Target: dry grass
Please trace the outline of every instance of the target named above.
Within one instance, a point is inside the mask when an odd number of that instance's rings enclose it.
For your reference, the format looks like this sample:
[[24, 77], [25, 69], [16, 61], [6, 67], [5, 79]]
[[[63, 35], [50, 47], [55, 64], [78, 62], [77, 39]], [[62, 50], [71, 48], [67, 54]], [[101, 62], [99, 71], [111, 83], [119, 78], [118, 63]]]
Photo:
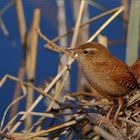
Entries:
[[[19, 140], [32, 139], [36, 140], [53, 139], [65, 138], [70, 140], [78, 137], [78, 139], [89, 139], [98, 140], [102, 139], [117, 140], [125, 140], [129, 139], [136, 140], [140, 139], [140, 107], [140, 94], [138, 90], [130, 94], [125, 97], [125, 103], [119, 115], [118, 121], [115, 125], [111, 119], [107, 122], [102, 121], [108, 110], [111, 105], [107, 100], [102, 98], [95, 93], [89, 93], [77, 91], [77, 92], [73, 94], [67, 92], [67, 95], [62, 94], [67, 80], [69, 76], [69, 71], [71, 68], [71, 64], [75, 61], [75, 57], [60, 46], [56, 45], [55, 42], [59, 40], [73, 32], [72, 41], [70, 47], [73, 48], [76, 46], [78, 39], [80, 29], [85, 26], [103, 17], [104, 16], [112, 14], [110, 18], [87, 40], [87, 42], [92, 41], [120, 14], [123, 12], [124, 8], [123, 6], [115, 8], [112, 10], [105, 12], [100, 15], [93, 17], [86, 22], [85, 23], [81, 23], [83, 16], [84, 8], [86, 1], [81, 1], [79, 9], [78, 17], [74, 28], [64, 34], [59, 36], [52, 40], [50, 40], [41, 32], [39, 28], [40, 16], [40, 12], [37, 8], [34, 13], [34, 16], [32, 24], [32, 28], [28, 36], [26, 38], [26, 22], [24, 16], [24, 12], [22, 2], [17, 0], [16, 3], [17, 12], [19, 24], [19, 29], [21, 40], [24, 50], [25, 56], [22, 61], [23, 62], [19, 70], [19, 76], [15, 77], [8, 74], [3, 77], [0, 81], [0, 85], [1, 89], [3, 85], [7, 80], [11, 80], [17, 83], [15, 92], [15, 96], [13, 100], [9, 105], [5, 111], [1, 123], [0, 135], [2, 138], [6, 138], [10, 140]], [[65, 66], [61, 67], [58, 71], [57, 75], [50, 81], [48, 81], [46, 88], [38, 87], [34, 84], [36, 66], [37, 48], [38, 36], [42, 39], [46, 41], [45, 48], [56, 52], [60, 54], [66, 55], [68, 58]], [[34, 112], [34, 110], [39, 104], [43, 98], [47, 98], [49, 100], [48, 105], [45, 111]], [[27, 107], [25, 111], [20, 110], [19, 112], [17, 112], [18, 104], [22, 99], [28, 97], [26, 104]], [[5, 122], [5, 118], [9, 113], [10, 107], [15, 112], [11, 114], [11, 119], [7, 122]], [[36, 93], [32, 92], [35, 91], [38, 93], [38, 97], [34, 100], [33, 95]], [[32, 48], [31, 49], [29, 53], [27, 49], [28, 42]], [[35, 115], [38, 119], [32, 124], [32, 119]], [[25, 129], [19, 131], [19, 127], [25, 124]], [[24, 81], [25, 73], [28, 75], [28, 81]], [[54, 95], [50, 95], [52, 90], [55, 91]], [[19, 95], [21, 89], [24, 95]], [[55, 85], [59, 83], [59, 87], [56, 88]], [[63, 118], [69, 116], [67, 120]], [[61, 94], [61, 102], [59, 98]], [[23, 121], [27, 120], [26, 123]], [[45, 120], [47, 123], [46, 125]]]

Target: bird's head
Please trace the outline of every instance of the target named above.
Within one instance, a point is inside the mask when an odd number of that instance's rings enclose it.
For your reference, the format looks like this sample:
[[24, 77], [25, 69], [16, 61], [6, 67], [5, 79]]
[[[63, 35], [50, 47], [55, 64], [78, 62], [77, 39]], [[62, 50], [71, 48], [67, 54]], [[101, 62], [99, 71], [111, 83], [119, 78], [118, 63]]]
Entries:
[[83, 44], [76, 48], [72, 49], [68, 49], [68, 51], [72, 53], [74, 55], [75, 55], [78, 62], [83, 64], [84, 63], [92, 62], [97, 63], [95, 62], [102, 61], [108, 59], [109, 56], [110, 58], [110, 52], [102, 45], [98, 43], [89, 42], [84, 44]]

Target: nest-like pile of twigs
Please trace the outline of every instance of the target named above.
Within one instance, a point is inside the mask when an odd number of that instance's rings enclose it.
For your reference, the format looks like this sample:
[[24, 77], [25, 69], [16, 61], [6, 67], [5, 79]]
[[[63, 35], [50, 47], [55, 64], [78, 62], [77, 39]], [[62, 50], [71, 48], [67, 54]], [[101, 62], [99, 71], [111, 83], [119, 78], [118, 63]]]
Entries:
[[[29, 114], [41, 116], [39, 120], [27, 130], [22, 132], [16, 132], [12, 133], [15, 127], [18, 123], [22, 123], [22, 117], [19, 122], [14, 122], [15, 118], [9, 122], [1, 132], [1, 137], [6, 138], [11, 140], [18, 139], [36, 139], [40, 140], [45, 139], [91, 139], [98, 139], [119, 140], [132, 139], [136, 140], [140, 139], [140, 108], [139, 110], [140, 102], [140, 95], [139, 90], [130, 94], [125, 97], [125, 103], [123, 106], [122, 110], [119, 115], [118, 122], [114, 123], [111, 119], [108, 121], [103, 121], [104, 117], [109, 109], [111, 104], [107, 100], [102, 98], [98, 96], [93, 96], [88, 99], [82, 98], [86, 95], [90, 96], [89, 95], [93, 93], [81, 93], [81, 92], [73, 94], [69, 94], [63, 98], [61, 103], [56, 101], [56, 104], [49, 110], [45, 112], [47, 113], [42, 112], [38, 113], [30, 112]], [[22, 84], [27, 86], [26, 83], [20, 81]], [[28, 112], [21, 112], [18, 114], [23, 114]], [[13, 78], [15, 77], [7, 76], [7, 78]]]

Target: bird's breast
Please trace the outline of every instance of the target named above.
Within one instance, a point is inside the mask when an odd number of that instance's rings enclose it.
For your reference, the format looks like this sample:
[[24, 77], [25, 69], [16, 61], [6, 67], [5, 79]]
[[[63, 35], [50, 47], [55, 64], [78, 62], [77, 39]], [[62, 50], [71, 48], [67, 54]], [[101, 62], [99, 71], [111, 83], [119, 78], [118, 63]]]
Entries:
[[[112, 66], [107, 65], [109, 64], [103, 65], [104, 64], [96, 65], [98, 64], [92, 66], [92, 67], [87, 65], [87, 67], [82, 68], [83, 70], [83, 72], [87, 80], [90, 84], [91, 86], [97, 90], [99, 94], [103, 95], [103, 96], [108, 98], [113, 96], [114, 98], [114, 96], [118, 97], [119, 96], [123, 96], [129, 92], [130, 92], [130, 89], [122, 85], [122, 86], [117, 83], [117, 82], [112, 79], [112, 74], [116, 75], [116, 70], [119, 71], [119, 69], [116, 65]], [[120, 72], [121, 74], [121, 71]]]

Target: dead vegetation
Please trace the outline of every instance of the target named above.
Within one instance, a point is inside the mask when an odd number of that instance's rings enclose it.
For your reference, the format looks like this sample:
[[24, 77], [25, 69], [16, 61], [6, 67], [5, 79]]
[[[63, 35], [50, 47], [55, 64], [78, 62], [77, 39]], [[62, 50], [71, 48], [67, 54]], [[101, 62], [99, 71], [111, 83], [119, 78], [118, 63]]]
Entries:
[[[71, 69], [71, 65], [74, 61], [74, 58], [62, 47], [55, 44], [58, 41], [66, 37], [71, 33], [73, 33], [73, 35], [71, 43], [70, 48], [74, 48], [77, 44], [81, 31], [83, 27], [88, 26], [93, 22], [107, 15], [111, 15], [110, 16], [107, 21], [90, 37], [86, 40], [81, 40], [88, 42], [92, 41], [116, 18], [124, 11], [124, 18], [127, 13], [126, 9], [127, 3], [122, 2], [122, 6], [106, 11], [101, 14], [91, 18], [83, 22], [83, 18], [85, 10], [85, 6], [87, 5], [87, 1], [80, 1], [80, 7], [78, 10], [77, 19], [75, 25], [75, 27], [71, 28], [68, 32], [64, 33], [52, 40], [49, 40], [40, 30], [39, 24], [40, 22], [40, 9], [35, 9], [32, 24], [30, 31], [27, 32], [26, 21], [24, 14], [24, 9], [21, 1], [17, 0], [13, 3], [16, 5], [18, 24], [19, 22], [19, 30], [23, 49], [24, 57], [22, 61], [17, 78], [8, 74], [1, 78], [0, 83], [0, 88], [4, 85], [7, 80], [11, 80], [17, 83], [16, 86], [13, 100], [8, 106], [4, 113], [2, 120], [1, 119], [0, 135], [2, 139], [17, 140], [33, 139], [34, 140], [59, 139], [87, 139], [98, 140], [102, 139], [113, 140], [136, 140], [140, 139], [140, 92], [136, 91], [130, 94], [125, 97], [125, 103], [119, 116], [117, 125], [111, 120], [107, 122], [102, 121], [108, 110], [111, 104], [107, 100], [102, 98], [96, 93], [93, 90], [89, 89], [88, 92], [84, 91], [78, 91], [75, 93], [70, 93], [64, 90], [64, 89], [68, 87], [67, 81], [69, 81], [69, 70]], [[44, 88], [35, 85], [34, 82], [35, 78], [36, 62], [37, 53], [38, 37], [39, 37], [46, 41], [45, 48], [50, 50], [61, 54], [60, 61], [65, 55], [67, 59], [62, 61], [58, 67], [58, 72], [56, 76], [46, 82], [47, 83]], [[43, 98], [47, 98], [48, 105], [45, 111], [34, 112], [34, 110], [39, 104]], [[26, 110], [24, 111], [20, 110], [18, 113], [18, 105], [20, 101], [26, 97]], [[100, 41], [105, 44], [109, 42], [105, 36], [101, 36]], [[10, 121], [5, 122], [5, 117], [10, 114]], [[31, 119], [36, 116], [37, 118], [34, 123]], [[38, 97], [35, 99], [33, 98], [34, 94], [38, 94]], [[24, 80], [25, 74], [27, 75], [27, 81]], [[24, 126], [23, 130], [19, 129], [20, 126]], [[127, 23], [124, 22], [126, 30]], [[51, 94], [53, 89], [55, 93]], [[22, 95], [20, 95], [20, 91], [22, 91]], [[11, 108], [11, 114], [9, 112]], [[116, 41], [116, 43], [121, 42]]]

